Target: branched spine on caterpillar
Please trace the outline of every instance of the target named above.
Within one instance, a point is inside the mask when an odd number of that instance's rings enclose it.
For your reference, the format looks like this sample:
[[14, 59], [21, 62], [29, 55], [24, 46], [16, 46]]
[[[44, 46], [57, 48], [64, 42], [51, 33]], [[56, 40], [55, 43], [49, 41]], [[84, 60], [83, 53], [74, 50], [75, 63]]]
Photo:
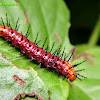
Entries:
[[[37, 62], [41, 64], [41, 63], [45, 65], [48, 68], [54, 69], [57, 72], [67, 79], [68, 79], [72, 82], [77, 78], [81, 80], [78, 76], [80, 76], [85, 78], [87, 78], [77, 73], [79, 71], [81, 71], [85, 69], [75, 71], [74, 68], [75, 67], [78, 65], [83, 63], [84, 61], [78, 64], [73, 65], [69, 64], [69, 60], [70, 60], [74, 52], [74, 50], [73, 50], [71, 55], [67, 61], [66, 62], [66, 58], [69, 56], [64, 55], [64, 51], [63, 49], [63, 53], [58, 57], [57, 55], [59, 54], [60, 48], [60, 47], [52, 54], [51, 54], [54, 44], [53, 45], [50, 51], [51, 52], [48, 52], [44, 50], [43, 49], [44, 46], [47, 39], [46, 37], [46, 39], [42, 47], [43, 48], [38, 47], [36, 42], [37, 38], [37, 36], [35, 41], [34, 43], [28, 40], [27, 38], [29, 34], [27, 30], [27, 34], [25, 36], [17, 32], [18, 30], [18, 25], [17, 27], [18, 22], [17, 20], [16, 27], [17, 28], [13, 29], [11, 28], [10, 21], [8, 24], [8, 18], [6, 14], [7, 25], [5, 26], [2, 17], [1, 20], [2, 18], [2, 23], [3, 23], [0, 27], [0, 36], [2, 37], [7, 41], [13, 42], [12, 43], [12, 44], [15, 48], [19, 48], [20, 49], [22, 54], [29, 55], [30, 59], [30, 61], [35, 60], [39, 61]], [[64, 61], [62, 58], [64, 56]]]

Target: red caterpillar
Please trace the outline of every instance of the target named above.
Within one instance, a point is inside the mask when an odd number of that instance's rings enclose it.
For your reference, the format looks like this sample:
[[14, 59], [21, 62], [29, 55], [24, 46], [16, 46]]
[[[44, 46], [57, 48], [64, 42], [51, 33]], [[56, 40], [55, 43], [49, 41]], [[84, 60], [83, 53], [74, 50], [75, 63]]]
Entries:
[[[21, 53], [26, 55], [30, 55], [29, 56], [32, 62], [32, 60], [37, 60], [41, 65], [41, 63], [45, 65], [48, 69], [49, 68], [53, 69], [60, 74], [65, 78], [70, 80], [72, 83], [76, 78], [80, 79], [77, 75], [81, 76], [82, 77], [87, 78], [83, 76], [82, 76], [76, 72], [81, 71], [85, 69], [75, 71], [74, 68], [75, 67], [80, 64], [84, 62], [84, 61], [78, 64], [72, 65], [68, 63], [70, 62], [68, 62], [73, 54], [74, 50], [73, 51], [69, 59], [66, 61], [67, 56], [63, 58], [65, 59], [63, 60], [62, 61], [62, 57], [60, 58], [54, 55], [58, 52], [59, 52], [60, 48], [56, 50], [54, 54], [51, 54], [52, 49], [52, 47], [50, 52], [48, 52], [44, 50], [43, 49], [44, 45], [46, 41], [45, 39], [45, 41], [42, 48], [38, 47], [37, 48], [36, 40], [35, 43], [32, 42], [27, 39], [28, 34], [27, 32], [26, 36], [24, 36], [21, 34], [17, 32], [17, 28], [13, 29], [11, 27], [10, 22], [8, 26], [8, 17], [7, 20], [7, 25], [5, 26], [2, 18], [1, 17], [3, 25], [1, 26], [0, 27], [0, 36], [4, 38], [5, 38], [6, 41], [11, 41], [13, 46], [16, 48], [17, 48], [21, 49]], [[64, 50], [62, 54], [61, 57], [62, 55], [63, 57], [64, 52]], [[17, 21], [16, 28], [18, 23]]]

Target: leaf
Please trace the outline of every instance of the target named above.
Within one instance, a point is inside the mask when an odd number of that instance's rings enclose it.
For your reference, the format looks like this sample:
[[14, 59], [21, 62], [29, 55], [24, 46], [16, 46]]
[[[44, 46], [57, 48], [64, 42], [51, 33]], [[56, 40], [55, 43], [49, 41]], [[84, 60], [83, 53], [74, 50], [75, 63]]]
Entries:
[[[23, 94], [23, 95], [27, 94], [31, 95], [34, 91], [34, 93], [39, 95], [40, 97], [45, 99], [47, 100], [49, 97], [48, 93], [48, 89], [45, 83], [38, 77], [37, 72], [32, 69], [32, 68], [29, 70], [27, 70], [21, 69], [13, 65], [10, 61], [5, 58], [4, 59], [0, 53], [0, 67], [1, 65], [0, 70], [0, 100], [14, 100], [12, 99], [16, 100], [15, 97], [16, 99], [19, 93], [20, 95]], [[20, 96], [19, 97], [20, 99]]]
[[[65, 52], [68, 53], [72, 48], [72, 46], [69, 41], [68, 35], [69, 25], [70, 27], [69, 19], [70, 19], [69, 15], [69, 11], [68, 9], [62, 0], [29, 0], [31, 1], [24, 0], [24, 3], [22, 0], [18, 0], [18, 6], [0, 6], [0, 17], [2, 17], [4, 22], [6, 23], [6, 12], [7, 14], [9, 19], [12, 27], [15, 28], [16, 22], [19, 17], [19, 24], [20, 26], [18, 32], [21, 33], [21, 31], [23, 35], [25, 35], [28, 28], [28, 24], [30, 24], [30, 34], [28, 38], [29, 40], [34, 41], [38, 32], [39, 32], [39, 35], [38, 40], [42, 40], [41, 41], [39, 44], [40, 48], [42, 46], [44, 41], [46, 37], [48, 38], [46, 43], [45, 48], [46, 48], [47, 44], [49, 48], [48, 51], [50, 51], [50, 49], [54, 41], [55, 41], [55, 45], [53, 49], [53, 51], [58, 48], [61, 43], [62, 45], [61, 51], [62, 49], [63, 51], [64, 46], [66, 46], [66, 48]], [[39, 78], [47, 85], [49, 90], [50, 90], [50, 100], [55, 100], [56, 97], [59, 100], [63, 100], [67, 99], [69, 91], [67, 82], [62, 80], [61, 76], [60, 78], [57, 77], [57, 73], [53, 73], [48, 70], [47, 70], [44, 72], [43, 73], [44, 68], [37, 68], [35, 69], [38, 74]], [[37, 66], [37, 63], [31, 62], [33, 63], [27, 63], [29, 58], [26, 56], [18, 57], [19, 55], [19, 51], [21, 51], [16, 49], [14, 50], [10, 50], [13, 48], [9, 46], [9, 42], [5, 44], [0, 46], [0, 52], [4, 53], [9, 60], [15, 64], [15, 65], [20, 67], [21, 68], [27, 69], [28, 65], [29, 66], [33, 68]], [[2, 0], [1, 3], [16, 3], [15, 1], [9, 0]], [[56, 32], [61, 39], [62, 41], [60, 44], [59, 41], [55, 35]], [[4, 43], [4, 40], [0, 38], [0, 44]], [[27, 21], [28, 19], [29, 21], [29, 22]], [[9, 50], [11, 51], [8, 51]], [[17, 57], [19, 58], [16, 58]]]
[[[84, 71], [80, 72], [80, 74], [87, 77], [87, 79], [83, 79], [82, 77], [82, 81], [75, 80], [77, 81], [73, 82], [73, 85], [74, 89], [70, 88], [70, 90], [68, 100], [79, 100], [77, 99], [86, 100], [84, 99], [89, 100], [99, 100], [100, 98], [100, 94], [99, 96], [100, 90], [100, 66], [99, 68], [100, 62], [100, 47], [96, 46], [91, 48], [86, 48], [89, 46], [85, 45], [77, 45], [76, 48], [77, 46], [78, 52], [78, 56], [82, 54], [84, 55], [80, 56], [81, 57], [75, 60], [76, 61], [72, 63], [76, 63], [75, 62], [77, 63], [80, 62], [80, 58], [84, 58], [82, 57], [87, 58], [87, 61], [83, 64], [79, 65], [77, 69], [79, 70], [80, 69], [87, 69]], [[78, 51], [82, 51], [83, 52], [80, 52]], [[83, 50], [84, 48], [84, 52]]]

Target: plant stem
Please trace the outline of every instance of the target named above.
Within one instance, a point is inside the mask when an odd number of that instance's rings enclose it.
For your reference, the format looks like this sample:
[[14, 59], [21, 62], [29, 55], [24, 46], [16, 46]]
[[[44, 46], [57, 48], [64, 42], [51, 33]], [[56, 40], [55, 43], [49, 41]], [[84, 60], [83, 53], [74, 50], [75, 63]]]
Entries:
[[96, 25], [93, 30], [92, 35], [91, 34], [90, 38], [88, 42], [88, 45], [92, 47], [92, 46], [96, 45], [97, 42], [100, 35], [100, 14], [99, 17], [97, 21]]

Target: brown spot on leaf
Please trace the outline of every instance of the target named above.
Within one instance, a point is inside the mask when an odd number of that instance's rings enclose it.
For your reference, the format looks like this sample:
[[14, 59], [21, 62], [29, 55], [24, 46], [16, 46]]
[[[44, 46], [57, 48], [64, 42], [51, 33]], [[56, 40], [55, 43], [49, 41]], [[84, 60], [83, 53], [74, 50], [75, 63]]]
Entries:
[[14, 76], [12, 77], [14, 80], [15, 81], [21, 85], [23, 86], [27, 83], [24, 81], [16, 75], [12, 75]]
[[26, 18], [27, 23], [29, 24], [30, 22], [26, 12], [25, 10], [24, 14]]
[[18, 0], [14, 0], [18, 3], [20, 2]]
[[13, 99], [15, 100], [19, 100], [20, 98], [24, 98], [26, 96], [32, 96], [30, 97], [35, 96], [37, 98], [39, 99], [37, 100], [44, 100], [40, 95], [35, 93], [35, 92], [31, 93], [27, 93], [19, 94]]
[[90, 65], [93, 66], [94, 66], [94, 60], [93, 62], [90, 58]]
[[94, 61], [93, 61], [88, 57], [94, 58], [96, 57], [88, 53], [81, 53], [76, 57], [71, 60], [73, 61], [79, 59], [81, 57], [82, 57], [87, 60], [90, 61], [90, 65], [93, 66], [94, 65]]
[[50, 100], [50, 90], [48, 90], [48, 94], [49, 96], [48, 100]]
[[17, 0], [14, 1], [18, 3], [20, 2]]
[[59, 36], [57, 32], [55, 32], [55, 36], [59, 42], [60, 44], [62, 41], [62, 40], [60, 36]]
[[6, 59], [6, 57], [2, 52], [2, 57]]
[[18, 0], [14, 0], [18, 3], [20, 2]]

